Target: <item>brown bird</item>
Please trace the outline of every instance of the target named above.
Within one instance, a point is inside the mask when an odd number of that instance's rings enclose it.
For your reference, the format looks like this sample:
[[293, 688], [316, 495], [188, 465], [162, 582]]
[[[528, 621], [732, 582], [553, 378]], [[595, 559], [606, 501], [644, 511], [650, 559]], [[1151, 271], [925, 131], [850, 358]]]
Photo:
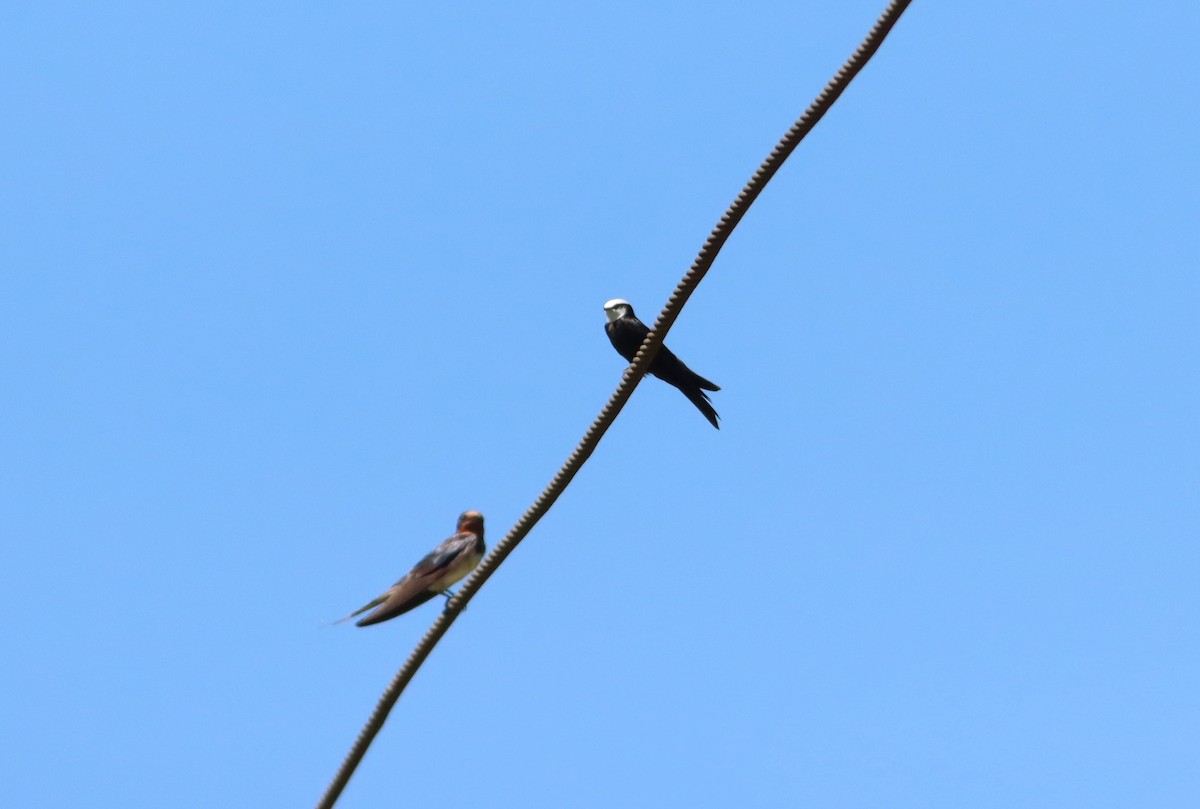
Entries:
[[401, 579], [384, 593], [359, 609], [339, 620], [343, 622], [374, 608], [378, 609], [356, 622], [357, 627], [367, 626], [394, 618], [424, 603], [440, 594], [450, 597], [449, 587], [462, 579], [477, 566], [485, 553], [484, 532], [484, 517], [479, 511], [463, 512], [458, 519], [456, 534], [443, 541], [437, 548], [422, 559]]

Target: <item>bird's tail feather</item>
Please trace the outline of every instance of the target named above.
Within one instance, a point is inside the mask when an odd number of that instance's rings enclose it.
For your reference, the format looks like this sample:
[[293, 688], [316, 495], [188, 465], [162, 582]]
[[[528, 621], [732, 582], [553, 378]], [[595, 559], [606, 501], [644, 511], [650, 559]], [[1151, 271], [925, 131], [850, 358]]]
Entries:
[[373, 600], [362, 607], [347, 615], [335, 621], [335, 624], [343, 623], [381, 604], [386, 599], [386, 593]]
[[703, 390], [696, 389], [690, 390], [681, 388], [682, 392], [716, 429], [720, 429], [718, 422], [719, 417]]
[[441, 593], [435, 591], [423, 591], [402, 602], [391, 604], [356, 621], [356, 626], [363, 627], [383, 622], [389, 620], [407, 612], [425, 603]]

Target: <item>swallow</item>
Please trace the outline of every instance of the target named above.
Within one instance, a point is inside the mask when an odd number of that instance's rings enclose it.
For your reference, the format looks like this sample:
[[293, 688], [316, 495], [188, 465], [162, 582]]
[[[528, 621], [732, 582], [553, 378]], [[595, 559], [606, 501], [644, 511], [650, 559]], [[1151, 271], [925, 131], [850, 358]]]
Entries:
[[483, 515], [477, 511], [466, 511], [459, 516], [455, 533], [417, 563], [406, 575], [380, 596], [337, 622], [344, 622], [378, 606], [375, 611], [355, 623], [361, 627], [382, 622], [398, 616], [439, 595], [452, 596], [449, 587], [462, 579], [477, 566], [485, 552]]
[[[719, 386], [693, 372], [663, 344], [650, 364], [648, 372], [680, 390], [708, 420], [714, 428], [719, 429], [718, 416], [705, 391], [720, 391]], [[622, 299], [613, 299], [604, 303], [606, 318], [605, 331], [614, 348], [628, 361], [632, 362], [649, 331], [648, 327], [636, 317], [631, 304]]]

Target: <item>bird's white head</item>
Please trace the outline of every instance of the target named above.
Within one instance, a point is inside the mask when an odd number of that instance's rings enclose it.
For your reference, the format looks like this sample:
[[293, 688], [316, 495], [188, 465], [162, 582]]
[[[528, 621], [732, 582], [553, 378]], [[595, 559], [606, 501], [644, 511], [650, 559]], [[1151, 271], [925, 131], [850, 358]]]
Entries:
[[606, 301], [603, 306], [608, 322], [613, 322], [627, 315], [632, 315], [632, 306], [626, 300], [617, 298]]

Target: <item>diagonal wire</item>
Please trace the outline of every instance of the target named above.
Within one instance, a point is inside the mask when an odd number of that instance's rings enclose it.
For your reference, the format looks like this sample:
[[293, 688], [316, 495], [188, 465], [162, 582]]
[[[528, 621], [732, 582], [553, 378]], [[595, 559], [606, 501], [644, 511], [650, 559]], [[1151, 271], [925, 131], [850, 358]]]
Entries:
[[682, 308], [709, 269], [731, 233], [775, 173], [875, 53], [912, 0], [892, 0], [863, 41], [767, 157], [714, 228], [688, 271], [675, 289], [618, 386], [571, 455], [538, 498], [467, 579], [416, 646], [388, 686], [316, 809], [332, 808], [408, 683], [469, 601], [530, 530], [545, 515], [596, 448], [598, 443], [632, 394]]

